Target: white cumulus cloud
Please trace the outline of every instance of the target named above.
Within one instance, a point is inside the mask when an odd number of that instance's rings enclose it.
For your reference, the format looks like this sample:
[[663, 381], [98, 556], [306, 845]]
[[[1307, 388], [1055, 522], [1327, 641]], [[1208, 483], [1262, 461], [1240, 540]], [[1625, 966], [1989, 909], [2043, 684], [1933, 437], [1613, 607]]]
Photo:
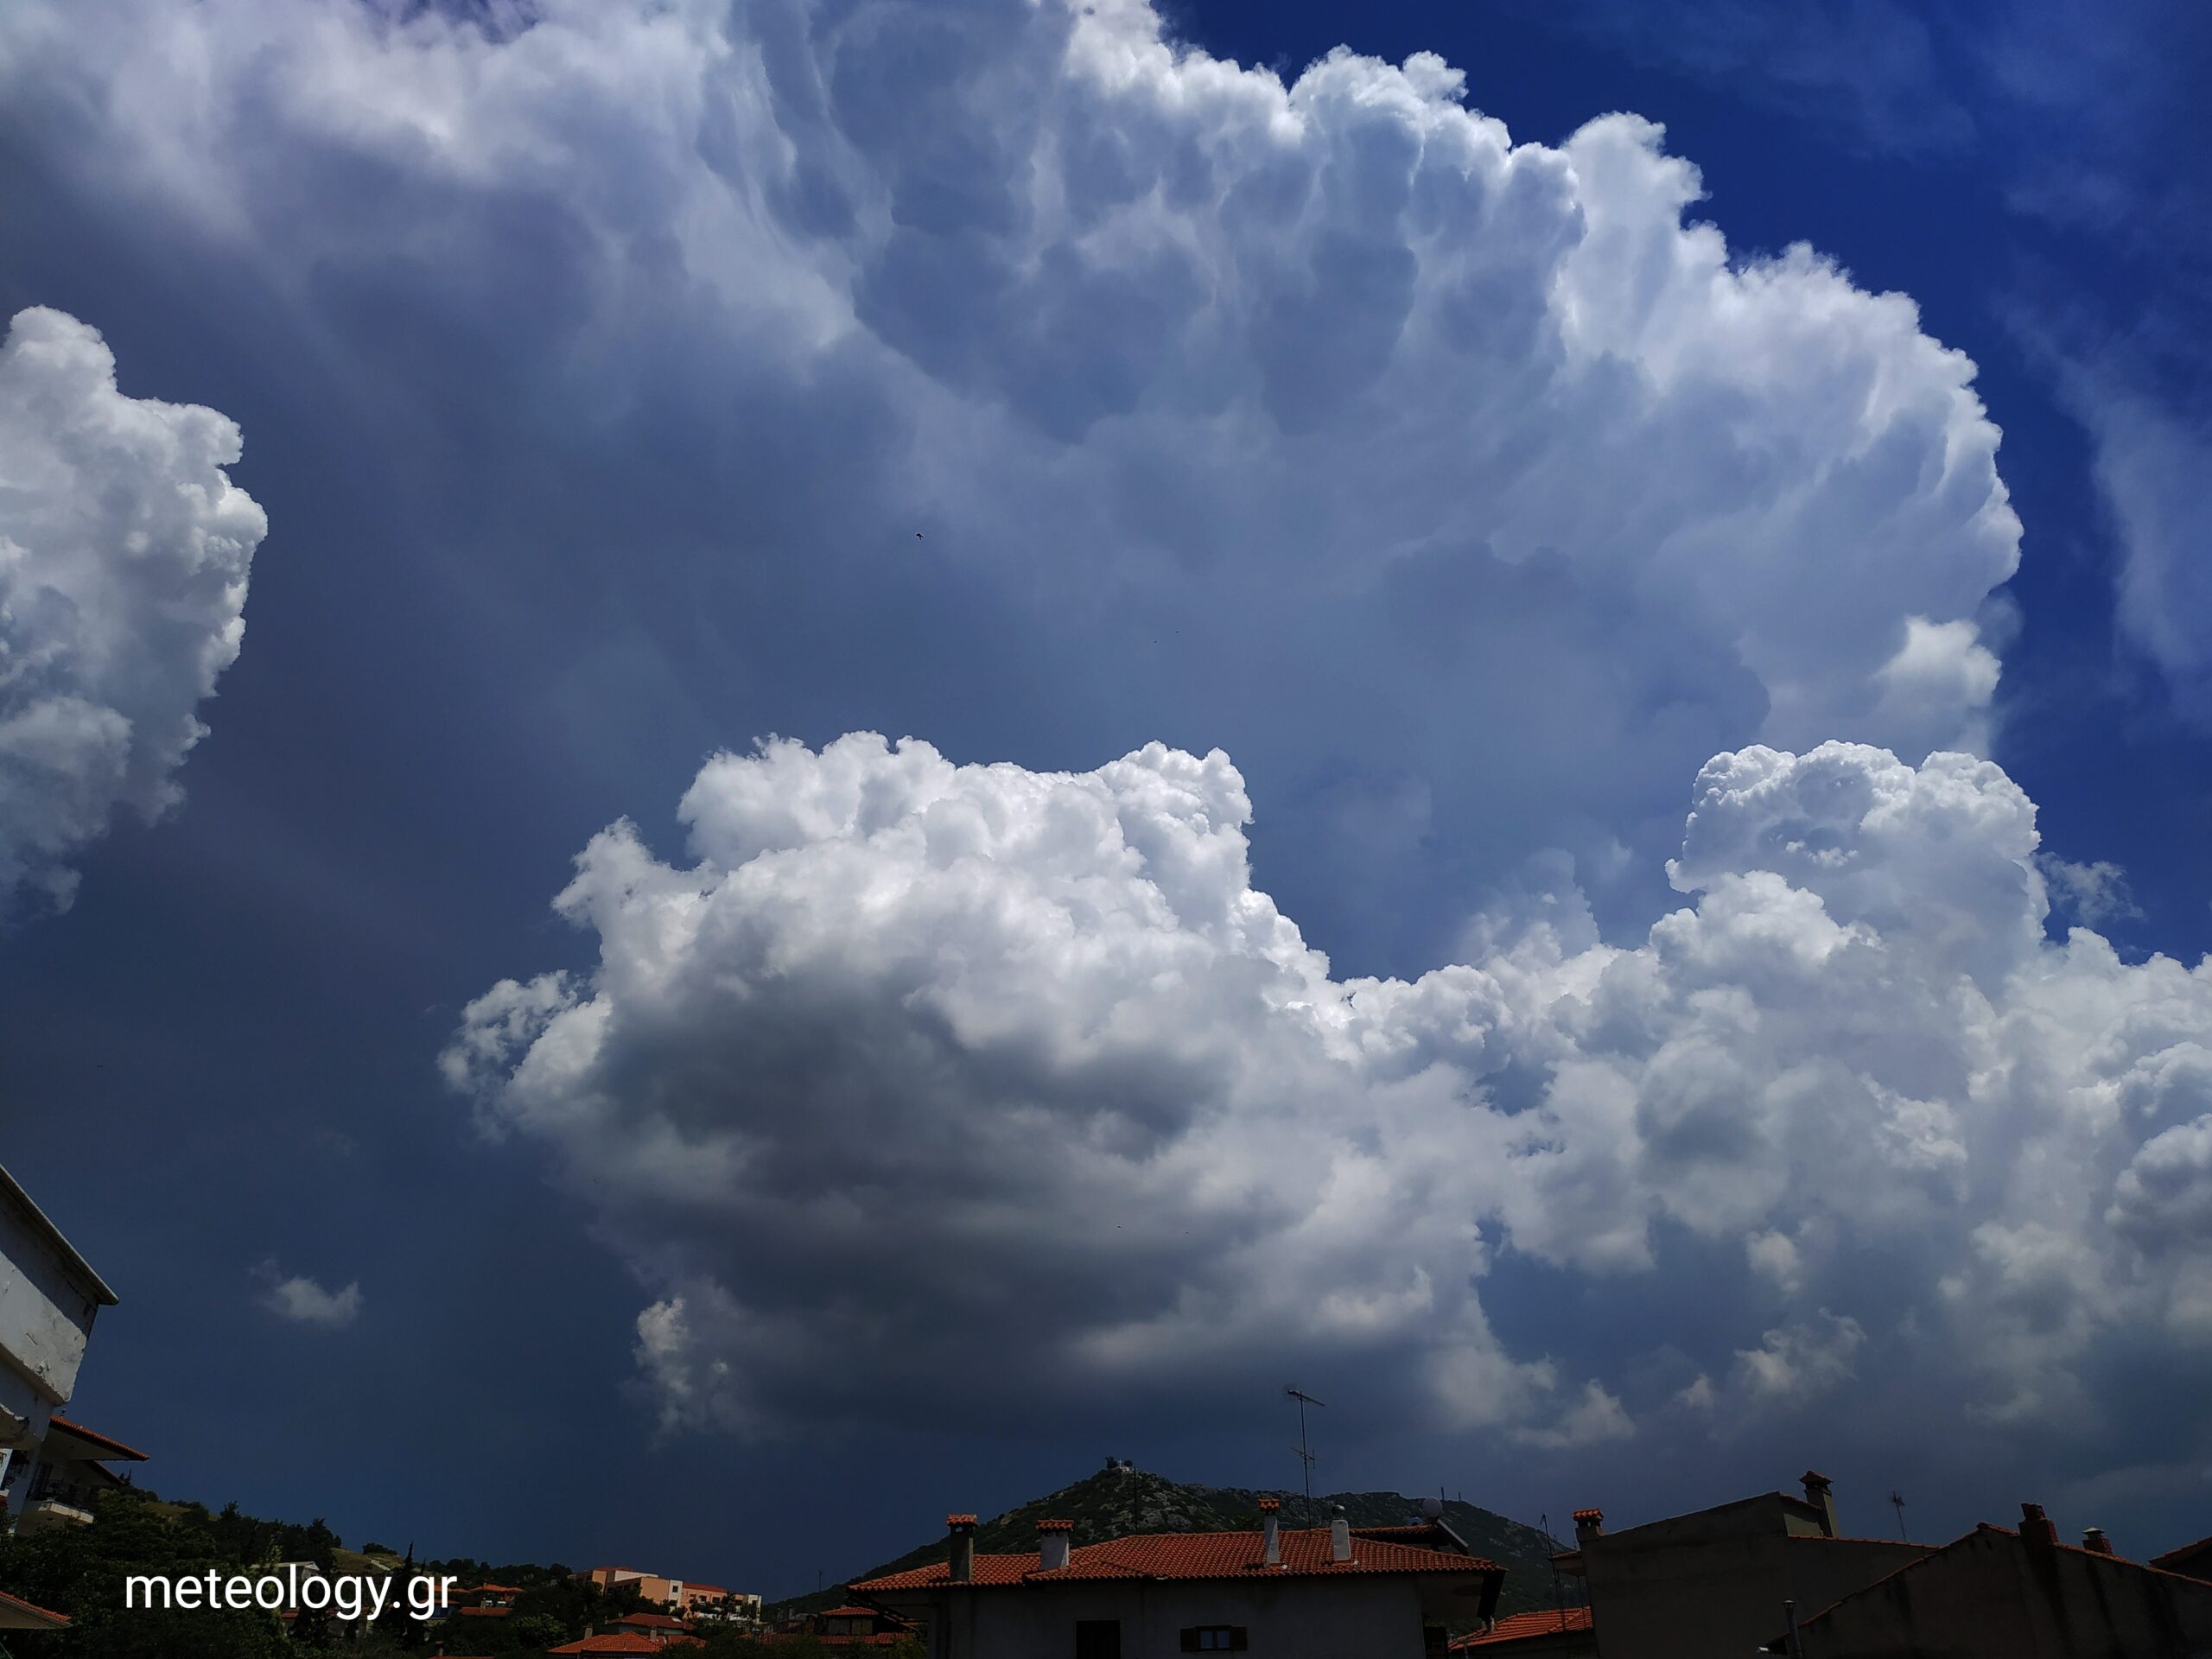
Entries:
[[1700, 776], [1673, 880], [1688, 899], [1632, 948], [1567, 943], [1548, 924], [1416, 980], [1339, 978], [1249, 875], [1244, 781], [1226, 758], [1150, 747], [1086, 774], [953, 764], [925, 743], [853, 734], [818, 752], [786, 741], [709, 761], [682, 802], [691, 856], [664, 863], [624, 823], [594, 839], [558, 908], [598, 940], [592, 972], [500, 983], [472, 1006], [444, 1063], [491, 1130], [543, 1143], [659, 1297], [639, 1321], [639, 1357], [670, 1419], [759, 1431], [796, 1420], [966, 1410], [981, 1421], [1032, 1401], [1246, 1389], [1297, 1356], [1402, 1380], [1429, 1420], [1556, 1448], [1630, 1434], [1639, 1411], [1715, 1399], [1713, 1382], [1656, 1388], [1633, 1348], [1600, 1344], [1586, 1371], [1498, 1338], [1479, 1297], [1484, 1280], [1529, 1257], [1595, 1282], [1653, 1281], [1687, 1241], [1733, 1242], [1743, 1274], [1697, 1287], [1735, 1326], [1686, 1359], [1745, 1401], [1777, 1410], [1825, 1397], [1865, 1371], [1948, 1391], [1979, 1421], [2033, 1423], [2082, 1403], [2116, 1332], [2175, 1357], [2205, 1340], [2212, 967], [2123, 963], [2092, 932], [2047, 942], [2031, 804], [1993, 763], [1942, 753], [1916, 766], [1864, 746], [1717, 756]]
[[174, 774], [206, 730], [194, 711], [238, 652], [250, 560], [267, 526], [261, 509], [222, 472], [241, 453], [238, 427], [214, 410], [127, 397], [118, 390], [114, 358], [96, 330], [59, 311], [36, 308], [17, 314], [0, 349], [0, 909], [20, 903], [67, 906], [78, 881], [68, 861], [125, 808], [153, 819], [182, 798]]
[[357, 1282], [349, 1282], [338, 1291], [327, 1290], [310, 1276], [283, 1276], [272, 1261], [257, 1268], [254, 1275], [267, 1286], [257, 1300], [261, 1306], [290, 1322], [337, 1330], [350, 1326], [358, 1319], [364, 1300]]

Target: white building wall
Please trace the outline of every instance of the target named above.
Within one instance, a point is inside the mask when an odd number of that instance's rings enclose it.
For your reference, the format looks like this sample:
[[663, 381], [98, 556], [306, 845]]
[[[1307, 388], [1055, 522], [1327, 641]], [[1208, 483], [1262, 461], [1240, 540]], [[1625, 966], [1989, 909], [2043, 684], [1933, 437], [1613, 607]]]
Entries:
[[0, 1402], [20, 1417], [28, 1401], [35, 1397], [49, 1408], [65, 1404], [70, 1397], [99, 1300], [89, 1287], [74, 1283], [60, 1255], [16, 1205], [0, 1198], [0, 1359], [9, 1375], [0, 1382]]
[[36, 1453], [54, 1410], [68, 1403], [96, 1313], [114, 1298], [58, 1236], [4, 1169], [0, 1169], [0, 1476], [10, 1507], [19, 1507], [35, 1472]]
[[928, 1608], [903, 1598], [878, 1598], [932, 1620], [931, 1659], [1075, 1659], [1077, 1622], [1098, 1618], [1120, 1621], [1122, 1659], [1179, 1659], [1181, 1630], [1193, 1626], [1225, 1625], [1245, 1628], [1249, 1659], [1421, 1659], [1424, 1620], [1414, 1584], [1404, 1579], [1268, 1580], [1255, 1575], [1252, 1580], [1104, 1581], [946, 1592]]

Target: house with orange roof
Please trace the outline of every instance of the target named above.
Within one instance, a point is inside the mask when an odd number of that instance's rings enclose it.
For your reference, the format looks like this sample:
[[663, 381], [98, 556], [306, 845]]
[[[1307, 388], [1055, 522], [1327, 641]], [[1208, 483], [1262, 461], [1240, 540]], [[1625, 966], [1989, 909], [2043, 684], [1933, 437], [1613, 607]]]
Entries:
[[482, 1619], [498, 1619], [512, 1617], [516, 1598], [523, 1593], [522, 1587], [486, 1582], [476, 1586], [455, 1589], [448, 1605], [451, 1614], [462, 1618]]
[[588, 1635], [579, 1640], [545, 1649], [549, 1656], [653, 1656], [703, 1644], [697, 1637], [679, 1633], [664, 1635], [626, 1630]]
[[1284, 1529], [1275, 1499], [1261, 1499], [1261, 1530], [1139, 1535], [1073, 1548], [1071, 1521], [1040, 1521], [1035, 1553], [980, 1555], [974, 1550], [975, 1515], [950, 1515], [944, 1560], [848, 1586], [852, 1602], [895, 1613], [926, 1642], [934, 1659], [992, 1659], [1052, 1652], [1082, 1659], [1149, 1659], [1179, 1653], [1252, 1650], [1290, 1659], [1357, 1653], [1364, 1659], [1408, 1659], [1444, 1652], [1450, 1624], [1493, 1617], [1504, 1570], [1485, 1558], [1377, 1538], [1356, 1538], [1339, 1508], [1328, 1528]]
[[827, 1647], [895, 1645], [914, 1633], [906, 1620], [885, 1608], [855, 1601], [813, 1613], [779, 1626], [775, 1636], [761, 1638], [770, 1642], [804, 1637]]
[[691, 1628], [687, 1621], [669, 1614], [639, 1610], [608, 1621], [608, 1628], [613, 1631], [667, 1636], [688, 1633]]

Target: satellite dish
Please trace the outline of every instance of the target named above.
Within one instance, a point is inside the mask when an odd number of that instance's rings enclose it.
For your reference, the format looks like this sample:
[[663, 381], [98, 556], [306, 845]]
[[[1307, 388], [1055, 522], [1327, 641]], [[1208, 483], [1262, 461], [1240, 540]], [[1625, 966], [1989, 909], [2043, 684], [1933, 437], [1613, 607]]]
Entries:
[[1440, 1519], [1444, 1511], [1443, 1499], [1437, 1497], [1425, 1497], [1421, 1501], [1421, 1509], [1422, 1516], [1430, 1522]]

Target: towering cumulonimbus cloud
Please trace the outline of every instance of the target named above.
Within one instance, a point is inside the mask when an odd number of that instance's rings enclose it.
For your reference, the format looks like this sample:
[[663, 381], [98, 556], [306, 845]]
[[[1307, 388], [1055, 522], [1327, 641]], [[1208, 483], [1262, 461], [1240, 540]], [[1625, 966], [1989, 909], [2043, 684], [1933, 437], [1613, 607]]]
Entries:
[[[1909, 297], [1867, 293], [1809, 247], [1746, 253], [1694, 215], [1700, 175], [1637, 117], [1605, 115], [1555, 145], [1514, 141], [1433, 54], [1393, 66], [1340, 51], [1286, 82], [1177, 45], [1144, 0], [915, 5], [561, 0], [493, 10], [94, 0], [59, 29], [0, 21], [0, 75], [72, 140], [51, 163], [116, 214], [176, 217], [313, 340], [328, 404], [380, 422], [397, 367], [425, 441], [466, 446], [474, 504], [560, 572], [571, 542], [623, 548], [640, 625], [674, 653], [694, 613], [656, 610], [660, 592], [713, 594], [731, 673], [782, 687], [823, 672], [820, 639], [906, 623], [901, 649], [842, 652], [836, 686], [874, 724], [918, 696], [897, 666], [941, 649], [929, 694], [973, 676], [999, 719], [1026, 702], [995, 688], [1035, 663], [1072, 751], [1089, 756], [1156, 734], [1238, 754], [1331, 936], [1376, 963], [1421, 962], [1529, 858], [1564, 852], [1609, 922], [1647, 920], [1684, 779], [1716, 751], [1850, 738], [1907, 755], [1984, 747], [1999, 669], [1986, 627], [2019, 543], [1969, 361], [1927, 336]], [[421, 336], [362, 321], [416, 318]]]
[[154, 819], [182, 798], [175, 773], [206, 730], [195, 711], [238, 653], [251, 558], [268, 526], [260, 507], [221, 470], [240, 456], [238, 428], [214, 410], [127, 397], [118, 390], [114, 358], [96, 330], [59, 311], [35, 308], [17, 314], [0, 349], [0, 910], [68, 905], [78, 883], [69, 861], [125, 808]]
[[[1407, 980], [1340, 979], [1248, 875], [1245, 788], [1229, 760], [1150, 747], [1086, 774], [952, 764], [926, 744], [854, 734], [817, 752], [785, 741], [709, 761], [682, 802], [691, 860], [663, 863], [622, 823], [593, 840], [558, 907], [598, 941], [591, 972], [502, 983], [473, 1004], [444, 1064], [492, 1129], [543, 1142], [660, 1294], [639, 1320], [639, 1355], [670, 1419], [745, 1428], [911, 1408], [990, 1417], [1031, 1402], [1251, 1387], [1292, 1359], [1356, 1361], [1436, 1422], [1497, 1428], [1542, 1446], [1626, 1435], [1643, 1412], [1800, 1403], [1831, 1394], [1868, 1357], [1910, 1348], [1922, 1376], [1961, 1377], [1974, 1410], [2030, 1424], [2074, 1411], [2108, 1335], [2127, 1329], [2177, 1354], [2211, 1337], [2212, 966], [2124, 963], [2094, 933], [2048, 942], [2031, 804], [1993, 763], [1948, 753], [1915, 766], [1859, 745], [1721, 755], [1703, 771], [1673, 881], [1690, 899], [1633, 948], [1567, 946], [1541, 924], [1489, 956]], [[1741, 1246], [1746, 1289], [1735, 1320], [1676, 1399], [1637, 1397], [1639, 1354], [1613, 1351], [1595, 1376], [1498, 1340], [1478, 1292], [1504, 1252], [1594, 1279], [1658, 1276], [1674, 1235]]]
[[[2204, 970], [2122, 960], [2094, 933], [2050, 943], [2031, 804], [1986, 760], [2002, 597], [2019, 544], [1970, 363], [1808, 247], [1747, 254], [1694, 216], [1700, 181], [1648, 121], [1606, 115], [1554, 145], [1514, 142], [1441, 60], [1331, 55], [1289, 82], [1178, 47], [1141, 0], [950, 6], [567, 0], [490, 11], [94, 0], [58, 31], [27, 6], [0, 20], [9, 93], [78, 138], [49, 162], [111, 213], [175, 214], [315, 343], [332, 408], [405, 389], [425, 442], [462, 430], [476, 515], [544, 556], [498, 591], [617, 548], [641, 627], [708, 607], [754, 693], [812, 710], [890, 705], [917, 683], [978, 724], [1033, 696], [1027, 753], [1133, 754], [1091, 772], [956, 766], [924, 744], [859, 737], [713, 761], [686, 798], [691, 857], [669, 863], [620, 825], [589, 847], [562, 905], [599, 944], [592, 970], [502, 983], [473, 1005], [445, 1062], [490, 1128], [545, 1147], [653, 1291], [637, 1348], [671, 1420], [753, 1428], [927, 1403], [976, 1414], [1153, 1383], [1195, 1409], [1298, 1354], [1358, 1362], [1434, 1419], [1557, 1448], [1620, 1437], [1657, 1414], [1778, 1412], [1880, 1375], [1941, 1388], [1993, 1424], [2094, 1416], [2098, 1369], [2203, 1340]], [[1703, 1345], [1660, 1365], [1618, 1344], [1516, 1340], [1484, 1289], [1531, 1261], [1588, 1286], [1696, 1287]], [[1398, 978], [1338, 973], [1250, 877], [1244, 823], [1293, 871], [1315, 934], [1409, 966]]]

